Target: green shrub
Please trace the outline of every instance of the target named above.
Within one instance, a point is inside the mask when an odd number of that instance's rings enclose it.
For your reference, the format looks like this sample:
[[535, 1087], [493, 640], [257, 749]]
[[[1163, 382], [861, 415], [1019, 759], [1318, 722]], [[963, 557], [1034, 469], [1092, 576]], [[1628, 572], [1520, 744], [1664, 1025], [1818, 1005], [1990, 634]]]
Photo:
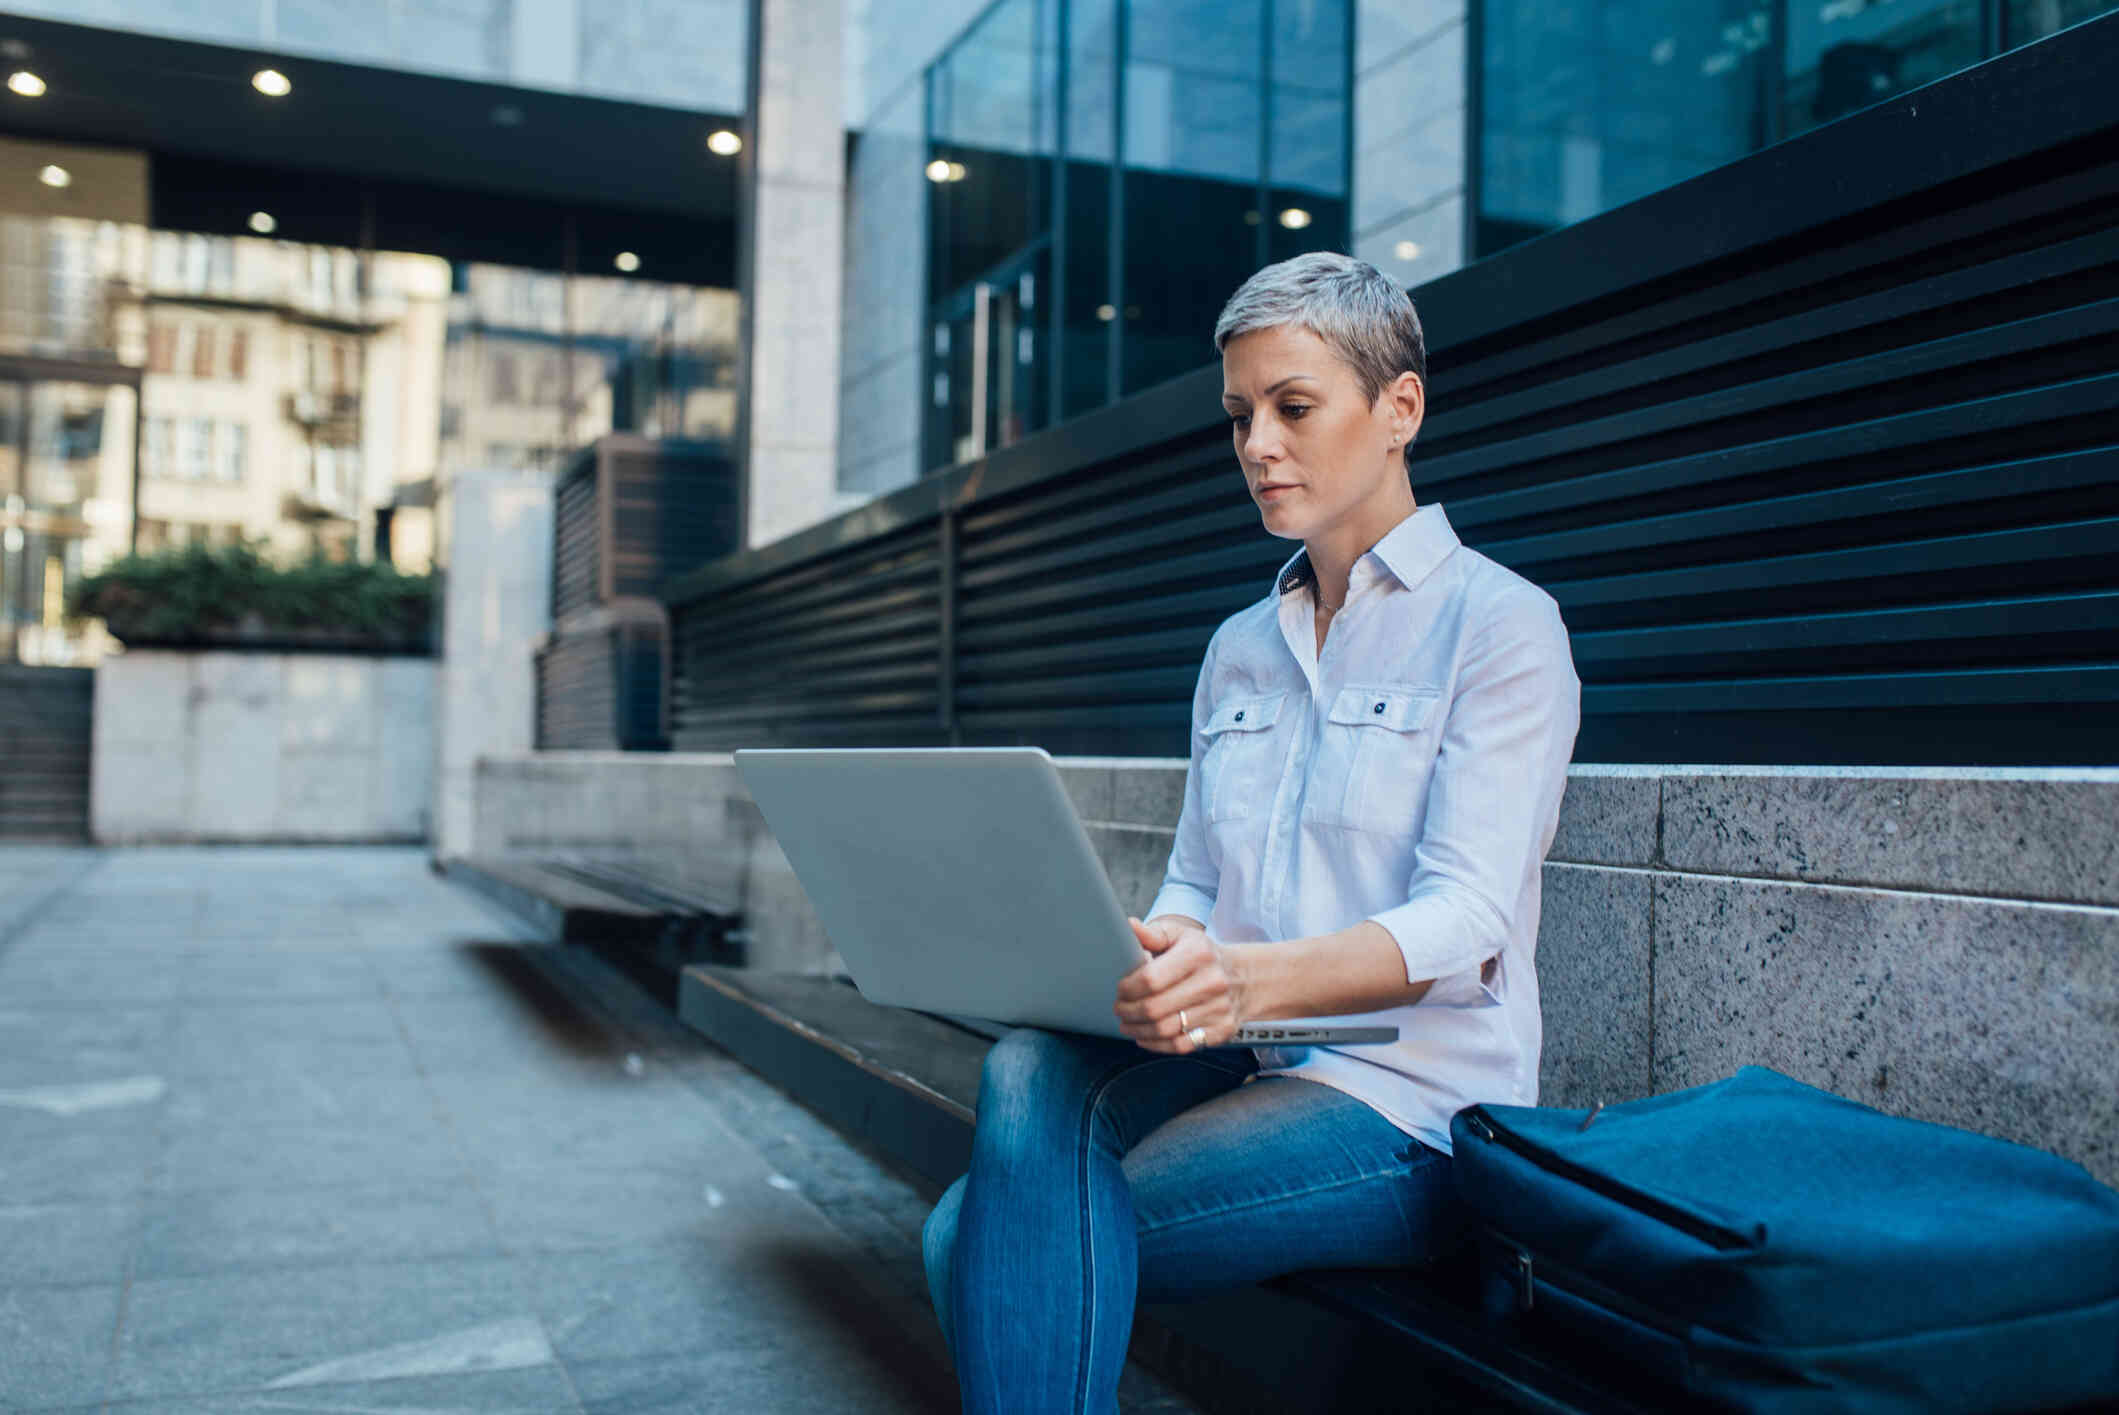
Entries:
[[128, 642], [181, 643], [233, 638], [344, 639], [424, 645], [428, 634], [433, 591], [432, 576], [402, 574], [390, 565], [314, 558], [286, 565], [277, 565], [252, 544], [223, 547], [196, 546], [125, 556], [77, 585], [71, 606], [76, 614], [102, 617], [113, 635]]

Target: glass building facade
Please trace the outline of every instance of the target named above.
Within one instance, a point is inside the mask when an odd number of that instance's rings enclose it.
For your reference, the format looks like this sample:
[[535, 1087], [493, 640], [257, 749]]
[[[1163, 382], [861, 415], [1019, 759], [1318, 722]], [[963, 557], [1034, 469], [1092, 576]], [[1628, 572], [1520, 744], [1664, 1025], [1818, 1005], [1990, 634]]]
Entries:
[[1482, 256], [1617, 206], [2115, 8], [2119, 0], [1474, 0], [1477, 66], [1472, 257]]
[[925, 75], [926, 298], [924, 466], [956, 464], [1195, 368], [1213, 357], [1204, 335], [1227, 296], [1262, 263], [1304, 252], [1348, 246], [1351, 25], [1347, 0], [999, 0], [934, 62]]

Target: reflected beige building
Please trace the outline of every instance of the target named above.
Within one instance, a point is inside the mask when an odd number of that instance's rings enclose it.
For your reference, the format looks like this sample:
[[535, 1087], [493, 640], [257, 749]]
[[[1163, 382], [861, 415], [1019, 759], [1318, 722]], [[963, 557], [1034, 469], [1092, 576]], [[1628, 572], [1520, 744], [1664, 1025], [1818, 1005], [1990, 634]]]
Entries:
[[151, 230], [145, 157], [99, 149], [0, 138], [0, 662], [91, 663], [105, 647], [98, 626], [66, 620], [70, 587], [128, 550], [257, 542], [279, 557], [387, 558], [404, 570], [424, 571], [445, 559], [447, 484], [457, 469], [492, 466], [557, 470], [570, 452], [609, 430], [720, 440], [733, 436], [739, 303], [734, 292], [610, 275], [565, 274], [276, 240], [271, 212], [252, 214], [252, 237]]

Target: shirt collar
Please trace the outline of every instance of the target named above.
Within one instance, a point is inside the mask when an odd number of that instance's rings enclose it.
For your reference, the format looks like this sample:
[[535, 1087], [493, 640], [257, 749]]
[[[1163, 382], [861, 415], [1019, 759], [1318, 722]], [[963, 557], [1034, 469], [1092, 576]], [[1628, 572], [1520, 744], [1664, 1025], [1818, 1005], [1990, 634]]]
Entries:
[[[1440, 503], [1429, 503], [1421, 506], [1391, 529], [1361, 558], [1364, 562], [1371, 557], [1408, 589], [1419, 585], [1460, 543]], [[1299, 550], [1282, 566], [1276, 582], [1278, 594], [1284, 595], [1314, 583], [1315, 575], [1304, 548]], [[1355, 566], [1358, 584], [1361, 560]]]

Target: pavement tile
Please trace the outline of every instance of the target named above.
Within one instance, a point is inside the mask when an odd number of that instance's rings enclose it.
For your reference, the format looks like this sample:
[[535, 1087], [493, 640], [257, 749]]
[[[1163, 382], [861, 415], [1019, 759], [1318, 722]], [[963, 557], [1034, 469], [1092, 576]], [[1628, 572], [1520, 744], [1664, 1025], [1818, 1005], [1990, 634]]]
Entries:
[[185, 1277], [245, 1269], [503, 1255], [482, 1200], [466, 1181], [409, 1183], [392, 1176], [385, 1184], [283, 1191], [244, 1190], [157, 1192], [147, 1198], [135, 1274], [139, 1278]]
[[0, 1112], [0, 1194], [10, 1203], [66, 1202], [130, 1197], [142, 1191], [156, 1151], [156, 1128], [153, 1115], [133, 1115], [114, 1122], [107, 1116], [88, 1116], [65, 1119]]
[[139, 1233], [143, 1202], [138, 1196], [110, 1200], [26, 1202], [0, 1194], [0, 1289], [39, 1284], [108, 1284], [122, 1282]]
[[319, 1058], [293, 1057], [280, 1067], [235, 1073], [170, 1076], [163, 1111], [163, 1133], [171, 1136], [196, 1127], [251, 1127], [261, 1131], [282, 1131], [322, 1125], [395, 1124], [398, 1120], [439, 1118], [430, 1090], [404, 1066], [381, 1070], [361, 1070], [328, 1064], [345, 1053], [334, 1050]]
[[310, 1001], [191, 1003], [176, 1010], [165, 1050], [165, 1068], [174, 1075], [242, 1074], [289, 1065], [326, 1067], [346, 1074], [404, 1078], [413, 1075], [412, 1059], [388, 1002], [378, 999], [327, 999]]
[[379, 1415], [396, 1411], [408, 1415], [578, 1415], [580, 1408], [565, 1369], [554, 1363], [521, 1369], [406, 1378], [347, 1384], [337, 1383], [114, 1403], [104, 1408], [108, 1415], [286, 1415], [290, 1412], [313, 1412], [317, 1415]]
[[894, 1363], [869, 1356], [835, 1353], [827, 1360], [783, 1350], [697, 1353], [619, 1360], [570, 1363], [568, 1367], [587, 1415], [724, 1415], [731, 1411], [770, 1411], [777, 1415], [919, 1415], [958, 1409], [954, 1378], [947, 1370], [908, 1354]]
[[136, 1075], [158, 1067], [162, 1043], [168, 1034], [170, 1015], [167, 1007], [74, 1003], [61, 1005], [11, 1002], [0, 1004], [0, 1089]]
[[176, 971], [164, 957], [141, 957], [99, 951], [18, 953], [11, 949], [0, 956], [0, 996], [12, 1007], [48, 1002], [71, 1002], [96, 1005], [165, 1003], [176, 995]]
[[542, 1253], [646, 1247], [661, 1244], [688, 1246], [772, 1237], [788, 1241], [832, 1235], [828, 1225], [812, 1206], [771, 1182], [753, 1161], [751, 1176], [728, 1176], [720, 1163], [691, 1173], [635, 1172], [577, 1173], [534, 1167], [480, 1174], [479, 1188], [490, 1203], [502, 1240], [513, 1253]]
[[408, 1115], [382, 1121], [326, 1121], [295, 1128], [259, 1131], [240, 1123], [192, 1126], [166, 1135], [150, 1184], [155, 1191], [166, 1193], [209, 1190], [294, 1190], [368, 1183], [449, 1183], [465, 1175], [463, 1156], [452, 1137], [429, 1115]]
[[183, 1001], [275, 1001], [343, 998], [372, 1000], [380, 997], [380, 986], [365, 959], [355, 952], [229, 951], [193, 953], [183, 957], [176, 981], [176, 996]]
[[130, 1291], [111, 1394], [124, 1399], [254, 1389], [276, 1383], [306, 1386], [348, 1381], [350, 1374], [404, 1376], [548, 1365], [549, 1348], [529, 1312], [520, 1273], [509, 1260], [480, 1259], [324, 1266], [134, 1281]]
[[98, 1285], [66, 1287], [0, 1287], [0, 1391], [0, 1409], [22, 1409], [97, 1402], [104, 1398], [111, 1372], [112, 1336], [119, 1308], [120, 1286]]
[[803, 1241], [766, 1241], [740, 1236], [727, 1243], [689, 1247], [657, 1247], [537, 1256], [521, 1259], [533, 1279], [538, 1309], [563, 1360], [576, 1361], [739, 1350], [779, 1349], [821, 1359], [827, 1346], [869, 1326], [877, 1317], [842, 1245]]

